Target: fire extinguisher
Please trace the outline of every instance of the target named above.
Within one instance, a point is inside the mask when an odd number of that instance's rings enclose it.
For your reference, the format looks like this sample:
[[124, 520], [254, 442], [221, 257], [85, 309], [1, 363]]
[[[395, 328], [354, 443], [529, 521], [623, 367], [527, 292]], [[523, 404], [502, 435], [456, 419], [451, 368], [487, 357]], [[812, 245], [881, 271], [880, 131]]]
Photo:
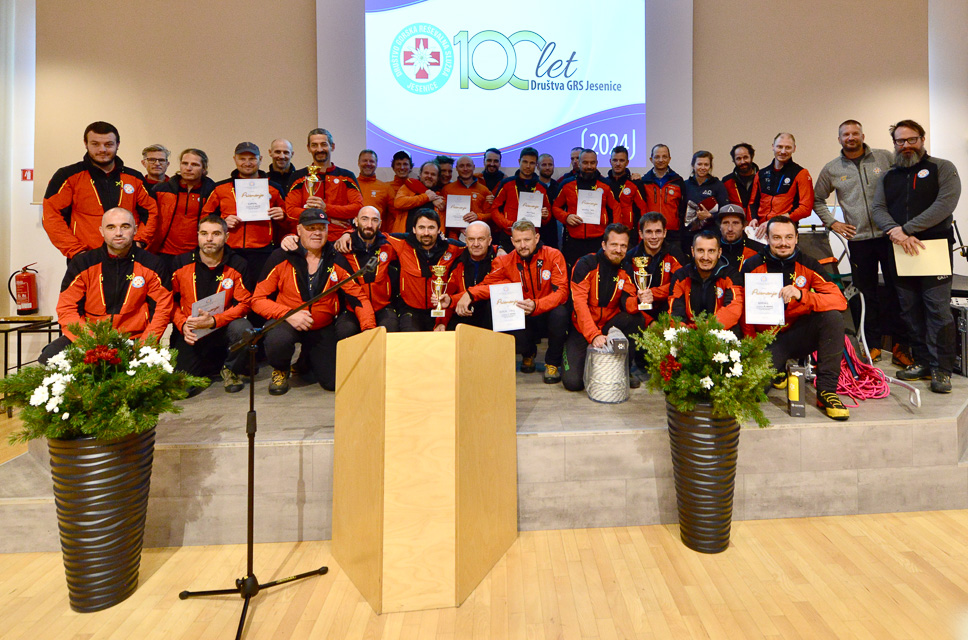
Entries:
[[[8, 291], [16, 303], [18, 315], [28, 315], [37, 313], [38, 309], [37, 270], [29, 268], [37, 263], [31, 263], [12, 275], [8, 280]], [[11, 286], [12, 281], [16, 281], [16, 294]]]

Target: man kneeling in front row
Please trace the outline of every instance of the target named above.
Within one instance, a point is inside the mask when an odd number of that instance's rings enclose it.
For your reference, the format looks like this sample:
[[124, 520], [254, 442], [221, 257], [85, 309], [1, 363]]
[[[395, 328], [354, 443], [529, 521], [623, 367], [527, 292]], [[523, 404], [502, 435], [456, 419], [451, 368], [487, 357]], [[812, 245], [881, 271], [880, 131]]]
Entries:
[[[785, 324], [770, 347], [774, 368], [779, 372], [773, 383], [774, 388], [783, 389], [787, 386], [786, 369], [787, 359], [806, 357], [816, 351], [818, 360], [816, 371], [817, 403], [831, 419], [848, 420], [849, 412], [836, 393], [843, 353], [845, 332], [842, 312], [847, 308], [846, 300], [837, 286], [827, 279], [821, 266], [813, 259], [802, 254], [797, 247], [798, 235], [796, 225], [788, 216], [776, 216], [768, 221], [766, 228], [768, 250], [743, 262], [743, 273], [782, 273], [784, 285], [780, 292], [785, 306]], [[749, 335], [772, 328], [767, 326], [744, 324], [744, 332]]]

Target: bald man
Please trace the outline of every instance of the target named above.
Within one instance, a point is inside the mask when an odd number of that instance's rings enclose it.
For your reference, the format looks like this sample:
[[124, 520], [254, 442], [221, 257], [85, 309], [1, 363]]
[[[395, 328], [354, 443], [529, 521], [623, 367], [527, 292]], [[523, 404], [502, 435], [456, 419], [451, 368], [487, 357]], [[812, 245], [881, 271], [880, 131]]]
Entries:
[[271, 160], [268, 172], [268, 180], [277, 184], [281, 188], [283, 199], [287, 195], [289, 182], [291, 181], [295, 169], [291, 161], [293, 154], [293, 148], [291, 142], [285, 139], [280, 138], [272, 141], [269, 150], [269, 155]]
[[[441, 306], [445, 307], [446, 315], [436, 320], [435, 331], [454, 330], [458, 324], [465, 323], [487, 329], [492, 329], [490, 305], [483, 304], [456, 314], [453, 303], [462, 297], [468, 289], [481, 283], [491, 270], [493, 260], [498, 254], [498, 247], [493, 245], [490, 228], [485, 222], [478, 220], [470, 223], [465, 230], [465, 241], [467, 248], [456, 261], [451, 271]], [[432, 295], [432, 303], [437, 302]]]
[[[42, 364], [68, 346], [77, 336], [67, 327], [73, 324], [110, 318], [115, 328], [137, 338], [153, 335], [160, 338], [167, 327], [173, 309], [172, 295], [166, 284], [163, 266], [159, 258], [134, 245], [133, 240], [137, 230], [137, 224], [132, 212], [119, 207], [103, 213], [99, 230], [104, 242], [101, 247], [78, 254], [70, 263], [63, 281], [57, 305], [57, 314], [63, 335], [45, 348], [39, 358]], [[154, 303], [153, 311], [148, 299]]]
[[[446, 202], [449, 197], [465, 195], [470, 197], [470, 212], [463, 217], [463, 221], [468, 225], [476, 221], [490, 222], [492, 216], [489, 212], [488, 199], [491, 193], [482, 180], [474, 175], [475, 163], [469, 156], [465, 155], [457, 159], [455, 166], [458, 176], [457, 180], [448, 183], [441, 189], [440, 193], [444, 198], [444, 211], [446, 211]], [[457, 239], [464, 230], [464, 227], [447, 226], [445, 223], [447, 237]]]
[[812, 213], [815, 196], [812, 180], [808, 171], [793, 161], [793, 155], [796, 150], [796, 142], [792, 133], [782, 132], [776, 135], [773, 142], [774, 161], [756, 173], [752, 187], [750, 211], [754, 219], [751, 225], [755, 227], [757, 239], [764, 239], [767, 235], [765, 224], [771, 218], [782, 215], [789, 217], [794, 223], [808, 216]]

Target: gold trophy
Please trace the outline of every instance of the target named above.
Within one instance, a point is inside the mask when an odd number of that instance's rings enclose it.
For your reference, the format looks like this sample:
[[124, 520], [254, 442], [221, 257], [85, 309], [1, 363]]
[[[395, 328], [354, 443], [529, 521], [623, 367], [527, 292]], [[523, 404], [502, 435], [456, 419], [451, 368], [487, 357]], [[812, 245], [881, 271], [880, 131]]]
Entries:
[[431, 310], [431, 317], [437, 318], [445, 316], [445, 312], [441, 305], [441, 296], [443, 295], [446, 283], [444, 277], [447, 271], [447, 266], [443, 265], [432, 265], [431, 270], [436, 277], [432, 282], [433, 289], [434, 293], [437, 297], [437, 307]]
[[307, 168], [308, 174], [305, 180], [305, 186], [309, 197], [315, 196], [320, 178], [316, 175], [320, 168], [311, 164]]
[[[633, 262], [636, 268], [634, 272], [634, 279], [637, 289], [641, 291], [649, 288], [650, 284], [651, 276], [647, 271], [650, 258], [647, 256], [633, 257]], [[638, 303], [638, 310], [652, 310], [652, 303]]]

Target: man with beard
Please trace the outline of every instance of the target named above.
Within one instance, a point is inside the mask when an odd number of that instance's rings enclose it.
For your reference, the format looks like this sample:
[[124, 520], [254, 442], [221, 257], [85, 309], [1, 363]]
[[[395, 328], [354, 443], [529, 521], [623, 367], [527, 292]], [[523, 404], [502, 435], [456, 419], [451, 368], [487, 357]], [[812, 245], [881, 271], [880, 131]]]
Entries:
[[[375, 321], [372, 306], [360, 286], [351, 280], [338, 293], [322, 297], [308, 308], [298, 311], [266, 334], [264, 341], [267, 361], [273, 368], [272, 377], [268, 390], [271, 396], [288, 393], [290, 370], [296, 343], [300, 343], [314, 377], [325, 390], [335, 391], [336, 355], [337, 342], [335, 321], [341, 309], [348, 308], [356, 314], [362, 330], [374, 329]], [[280, 318], [350, 275], [337, 261], [338, 254], [328, 242], [328, 218], [322, 210], [309, 207], [301, 212], [297, 227], [299, 246], [295, 252], [277, 249], [266, 263], [265, 276], [257, 285], [252, 298], [252, 309], [266, 318]]]
[[154, 186], [167, 180], [166, 172], [169, 166], [170, 151], [161, 144], [153, 144], [144, 148], [142, 152], [142, 164], [145, 169], [144, 180], [145, 187], [150, 191]]
[[613, 197], [619, 202], [619, 211], [614, 221], [628, 226], [633, 235], [631, 241], [634, 245], [638, 241], [637, 232], [637, 222], [642, 213], [647, 209], [640, 190], [634, 181], [633, 175], [628, 170], [629, 158], [628, 149], [624, 146], [620, 145], [613, 148], [610, 159], [611, 168], [608, 173], [606, 182], [611, 186]]
[[[539, 183], [545, 188], [549, 203], [553, 203], [559, 191], [559, 183], [553, 179], [555, 164], [554, 158], [549, 154], [540, 154], [538, 160], [538, 175]], [[547, 222], [541, 225], [539, 229], [542, 244], [548, 247], [559, 249], [560, 245], [560, 226], [557, 220], [552, 215]]]
[[[606, 227], [600, 249], [596, 253], [587, 255], [578, 260], [572, 272], [571, 293], [573, 306], [572, 327], [566, 340], [562, 384], [568, 391], [581, 391], [584, 387], [583, 378], [588, 347], [603, 348], [607, 343], [607, 333], [612, 326], [618, 327], [628, 338], [646, 327], [645, 317], [638, 310], [638, 303], [645, 300], [647, 292], [637, 292], [632, 279], [623, 266], [629, 244], [630, 233], [626, 226], [612, 223]], [[630, 387], [637, 388], [641, 383], [637, 377], [629, 376]], [[633, 358], [629, 357], [630, 368]]]
[[[618, 204], [612, 195], [612, 191], [597, 169], [597, 153], [590, 149], [585, 149], [580, 156], [580, 175], [561, 184], [559, 193], [553, 205], [553, 214], [565, 227], [562, 252], [570, 269], [582, 256], [596, 251], [602, 243], [604, 230], [618, 209]], [[577, 214], [579, 191], [602, 190], [600, 215], [598, 220], [585, 221]]]
[[494, 192], [499, 183], [505, 179], [505, 174], [500, 170], [502, 157], [502, 153], [497, 148], [488, 148], [484, 155], [484, 169], [482, 173], [477, 176], [483, 180], [488, 189]]
[[[379, 210], [371, 206], [363, 206], [355, 219], [355, 231], [342, 237], [335, 246], [340, 255], [337, 261], [347, 272], [354, 273], [367, 264], [371, 257], [378, 256], [378, 263], [376, 271], [372, 273], [365, 273], [356, 280], [370, 302], [374, 312], [377, 325], [385, 327], [389, 333], [398, 331], [398, 318], [392, 303], [393, 287], [392, 280], [399, 276], [392, 273], [397, 270], [395, 252], [385, 236], [380, 232], [381, 218]], [[359, 333], [361, 329], [356, 314], [345, 310], [339, 317], [336, 324], [337, 338], [342, 339]], [[345, 251], [340, 251], [340, 244], [345, 243], [348, 238], [349, 246]]]
[[[871, 206], [878, 183], [891, 167], [892, 157], [888, 150], [872, 149], [866, 144], [861, 125], [857, 120], [846, 120], [838, 128], [838, 140], [842, 148], [841, 153], [822, 168], [815, 185], [815, 197], [813, 209], [828, 228], [847, 240], [850, 257], [852, 282], [863, 295], [866, 303], [864, 331], [872, 360], [877, 361], [880, 357], [883, 327], [901, 327], [901, 320], [897, 313], [896, 272], [892, 245], [889, 239], [874, 222]], [[825, 202], [832, 192], [836, 193], [838, 203], [843, 213], [844, 222], [836, 220]], [[879, 271], [883, 272], [887, 294], [884, 315], [880, 309], [878, 291]], [[907, 340], [894, 329], [893, 336], [906, 346]], [[854, 310], [855, 323], [859, 324], [860, 304]], [[898, 345], [899, 356], [905, 356], [906, 349]]]
[[293, 154], [293, 148], [291, 142], [285, 139], [274, 139], [269, 147], [270, 163], [268, 174], [268, 179], [276, 184], [281, 188], [283, 197], [287, 195], [288, 187], [295, 172], [295, 168], [291, 161]]
[[564, 345], [569, 325], [568, 300], [568, 279], [564, 258], [558, 250], [543, 245], [533, 224], [529, 221], [519, 220], [512, 225], [511, 238], [514, 251], [494, 259], [492, 270], [478, 286], [469, 287], [464, 295], [457, 300], [456, 311], [460, 316], [482, 308], [490, 315], [490, 307], [483, 302], [490, 297], [490, 284], [522, 283], [524, 301], [516, 303], [525, 313], [525, 329], [513, 332], [516, 342], [516, 351], [522, 355], [521, 373], [535, 372], [535, 358], [538, 342], [543, 336], [548, 339], [543, 381], [550, 385], [560, 381]]
[[454, 166], [454, 158], [444, 155], [439, 155], [434, 159], [437, 164], [439, 172], [437, 185], [435, 190], [440, 191], [443, 187], [452, 182]]
[[434, 160], [424, 162], [420, 167], [418, 180], [409, 179], [399, 188], [394, 199], [394, 208], [405, 216], [407, 229], [411, 231], [416, 220], [415, 215], [417, 211], [423, 208], [432, 207], [439, 215], [444, 206], [444, 198], [435, 191], [439, 175], [439, 170]]
[[[948, 257], [951, 261], [953, 213], [960, 197], [961, 185], [956, 169], [950, 161], [930, 156], [924, 148], [925, 130], [914, 120], [902, 120], [890, 128], [895, 148], [895, 165], [877, 185], [873, 205], [874, 221], [893, 243], [910, 255], [917, 255], [924, 246], [922, 240], [946, 239], [949, 247]], [[950, 375], [955, 361], [955, 327], [950, 308], [951, 280], [949, 276], [897, 276], [897, 287], [901, 316], [905, 321], [914, 363], [898, 373], [897, 378], [904, 380], [930, 379], [932, 392], [951, 393]]]
[[580, 158], [581, 154], [584, 150], [582, 146], [572, 147], [570, 154], [570, 170], [561, 176], [558, 181], [560, 185], [568, 179], [570, 178], [574, 178], [580, 175]]
[[[126, 167], [117, 155], [120, 140], [118, 130], [110, 123], [98, 121], [88, 125], [84, 133], [85, 155], [81, 162], [59, 169], [50, 180], [43, 202], [43, 225], [53, 245], [69, 260], [79, 253], [100, 247], [105, 242], [100, 229], [103, 213], [114, 208], [122, 208], [135, 213], [139, 222], [144, 225], [151, 216], [157, 215], [157, 205], [146, 190], [141, 173]], [[151, 239], [145, 236], [138, 240], [143, 245], [149, 244]]]
[[411, 156], [407, 152], [400, 150], [393, 155], [391, 167], [394, 173], [394, 178], [389, 184], [389, 197], [388, 212], [383, 218], [383, 229], [385, 233], [406, 233], [406, 211], [401, 211], [394, 206], [394, 200], [399, 189], [409, 180], [413, 165]]
[[444, 280], [448, 278], [450, 270], [463, 251], [461, 244], [440, 237], [440, 219], [435, 210], [421, 207], [414, 212], [414, 224], [410, 233], [391, 236], [387, 239], [397, 255], [400, 272], [399, 296], [397, 302], [400, 331], [432, 331], [437, 319], [431, 316], [433, 290], [432, 282], [435, 278], [430, 266], [438, 265], [445, 267]]
[[[492, 321], [490, 308], [483, 304], [476, 307], [463, 308], [455, 314], [453, 301], [461, 299], [468, 289], [480, 284], [491, 271], [493, 261], [496, 256], [497, 248], [491, 244], [492, 238], [490, 228], [485, 222], [476, 221], [469, 224], [465, 233], [466, 249], [455, 262], [448, 279], [445, 292], [441, 297], [441, 305], [445, 310], [446, 315], [436, 319], [435, 331], [454, 330], [458, 324], [464, 323], [486, 329], [492, 329]], [[436, 296], [432, 296], [431, 303], [436, 305]]]
[[202, 209], [202, 215], [216, 214], [225, 219], [229, 230], [228, 244], [248, 265], [245, 286], [252, 291], [266, 261], [275, 247], [276, 241], [292, 229], [284, 209], [284, 203], [279, 186], [269, 182], [270, 207], [268, 211], [269, 220], [242, 221], [237, 214], [235, 183], [237, 179], [257, 179], [267, 178], [267, 174], [260, 170], [261, 156], [259, 148], [252, 142], [241, 142], [236, 146], [233, 158], [236, 168], [227, 179], [218, 182]]
[[673, 278], [670, 302], [670, 314], [693, 327], [696, 316], [704, 312], [715, 316], [726, 329], [734, 329], [743, 314], [743, 289], [738, 272], [720, 258], [722, 254], [719, 238], [715, 231], [707, 229], [695, 234], [691, 250], [693, 261], [676, 272]]
[[755, 151], [749, 143], [741, 142], [732, 147], [730, 153], [734, 166], [734, 171], [722, 179], [723, 184], [726, 189], [730, 203], [741, 206], [745, 213], [747, 223], [753, 218], [750, 211], [750, 202], [752, 194], [752, 185], [759, 168], [753, 161]]
[[[779, 292], [785, 306], [785, 323], [769, 347], [775, 369], [779, 372], [772, 382], [774, 388], [785, 389], [787, 385], [786, 365], [789, 359], [805, 357], [817, 352], [816, 384], [818, 404], [832, 420], [847, 420], [850, 413], [836, 394], [841, 368], [845, 333], [842, 313], [846, 308], [846, 301], [836, 284], [828, 280], [825, 271], [817, 261], [801, 253], [797, 248], [798, 236], [796, 224], [790, 217], [780, 215], [770, 218], [764, 226], [768, 241], [768, 250], [745, 261], [742, 273], [781, 273], [784, 285]], [[747, 324], [744, 320], [743, 331], [747, 335], [774, 328], [770, 326]]]
[[99, 230], [102, 238], [101, 246], [78, 255], [70, 261], [62, 283], [56, 306], [58, 321], [64, 334], [43, 348], [39, 361], [43, 365], [77, 338], [68, 328], [72, 324], [110, 319], [113, 327], [136, 338], [154, 336], [160, 339], [167, 328], [172, 310], [171, 294], [165, 283], [162, 264], [157, 257], [136, 246], [133, 240], [137, 231], [137, 225], [133, 215], [126, 209], [116, 207], [104, 212]]
[[[226, 246], [228, 230], [225, 220], [217, 215], [209, 215], [201, 220], [197, 228], [197, 249], [176, 256], [172, 271], [172, 289], [174, 305], [171, 345], [178, 353], [175, 368], [194, 375], [212, 378], [221, 375], [224, 390], [229, 393], [241, 391], [244, 386], [240, 376], [246, 372], [245, 350], [230, 352], [229, 347], [239, 341], [252, 326], [245, 316], [250, 310], [251, 292], [244, 285], [246, 262]], [[224, 294], [224, 311], [211, 315], [205, 311], [193, 316], [193, 303], [217, 293]]]
[[546, 191], [540, 183], [535, 171], [538, 159], [538, 151], [532, 147], [526, 147], [521, 150], [519, 157], [519, 168], [512, 177], [504, 179], [494, 190], [495, 197], [491, 209], [492, 214], [497, 233], [496, 242], [507, 252], [513, 251], [510, 237], [511, 227], [518, 218], [519, 193], [540, 193], [542, 197], [541, 217], [542, 223], [551, 220], [550, 205]]
[[793, 161], [792, 157], [796, 150], [796, 143], [793, 134], [782, 132], [776, 135], [773, 142], [774, 161], [765, 168], [758, 171], [753, 184], [750, 207], [757, 238], [762, 238], [766, 236], [765, 222], [778, 215], [785, 215], [795, 223], [811, 214], [814, 201], [814, 193], [811, 176], [808, 171]]
[[644, 311], [650, 323], [668, 310], [668, 302], [672, 277], [681, 267], [680, 261], [669, 251], [666, 241], [666, 218], [659, 212], [647, 212], [639, 218], [639, 234], [642, 241], [627, 253], [624, 267], [626, 272], [634, 276], [634, 272], [637, 268], [633, 259], [643, 257], [647, 258], [646, 271], [649, 276], [649, 286], [641, 301], [652, 305], [652, 309]]
[[358, 181], [364, 206], [375, 207], [381, 215], [388, 211], [391, 200], [389, 184], [377, 179], [375, 175], [378, 161], [377, 153], [369, 149], [363, 149], [358, 156], [358, 166], [359, 170]]
[[666, 220], [667, 242], [680, 261], [684, 261], [680, 239], [684, 216], [686, 200], [683, 196], [684, 180], [680, 175], [670, 168], [671, 156], [668, 145], [660, 143], [653, 146], [650, 157], [653, 168], [643, 176], [640, 183], [647, 211], [655, 211], [664, 215]]
[[[491, 193], [484, 184], [482, 180], [474, 176], [475, 165], [472, 159], [466, 155], [460, 157], [456, 163], [458, 179], [444, 186], [439, 193], [444, 199], [443, 209], [446, 211], [447, 198], [453, 195], [465, 195], [470, 197], [470, 211], [463, 218], [468, 225], [476, 221], [490, 222], [491, 216], [489, 211], [488, 198], [494, 199]], [[456, 227], [447, 229], [447, 236], [457, 240], [464, 229]]]
[[741, 270], [745, 261], [761, 252], [765, 246], [750, 239], [745, 232], [746, 218], [746, 213], [740, 205], [730, 203], [722, 207], [719, 212], [719, 229], [722, 253], [722, 258], [737, 271]]
[[327, 129], [317, 128], [310, 131], [307, 138], [307, 147], [313, 159], [313, 164], [294, 173], [286, 198], [286, 214], [293, 225], [299, 219], [304, 208], [316, 208], [325, 212], [329, 221], [329, 242], [335, 241], [343, 232], [351, 229], [351, 222], [364, 204], [355, 175], [351, 171], [340, 168], [333, 164], [331, 158], [335, 145], [332, 135]]

